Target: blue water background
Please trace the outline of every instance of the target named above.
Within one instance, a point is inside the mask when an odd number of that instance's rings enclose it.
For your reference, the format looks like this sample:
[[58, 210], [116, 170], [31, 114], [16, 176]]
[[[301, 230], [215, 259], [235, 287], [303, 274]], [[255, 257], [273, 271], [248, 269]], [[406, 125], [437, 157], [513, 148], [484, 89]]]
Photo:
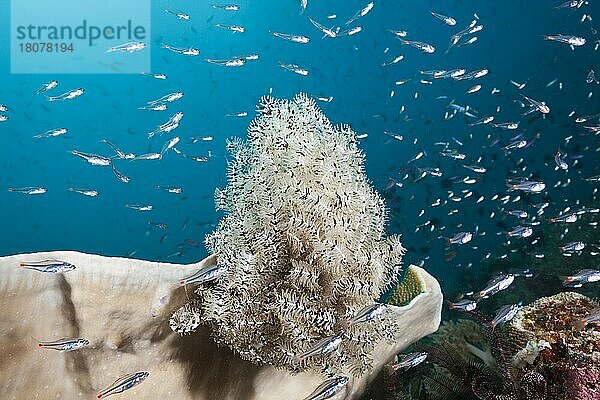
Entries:
[[[8, 52], [8, 0], [0, 0], [2, 43], [0, 50], [0, 103], [10, 106], [10, 120], [0, 124], [0, 255], [63, 249], [181, 263], [197, 261], [207, 255], [202, 240], [223, 215], [215, 211], [213, 199], [214, 188], [225, 186], [226, 137], [244, 136], [259, 98], [271, 90], [274, 96], [288, 98], [301, 91], [316, 96], [335, 97], [332, 103], [319, 103], [327, 116], [336, 123], [349, 123], [358, 133], [369, 133], [360, 145], [366, 155], [367, 174], [381, 193], [391, 177], [399, 181], [411, 165], [442, 168], [442, 178], [430, 177], [413, 184], [411, 178], [385, 195], [390, 209], [389, 233], [402, 233], [407, 252], [406, 263], [423, 261], [426, 268], [448, 285], [453, 285], [469, 262], [475, 270], [488, 251], [497, 256], [504, 252], [502, 230], [488, 215], [500, 205], [488, 199], [495, 193], [505, 194], [505, 178], [533, 173], [548, 184], [546, 193], [529, 196], [512, 208], [530, 208], [529, 203], [551, 202], [546, 214], [552, 215], [579, 199], [581, 205], [591, 202], [595, 185], [580, 179], [598, 173], [597, 138], [579, 135], [585, 132], [568, 114], [586, 115], [600, 111], [597, 93], [588, 100], [588, 93], [598, 87], [584, 83], [589, 68], [600, 72], [598, 52], [594, 52], [589, 23], [579, 22], [585, 12], [600, 16], [597, 3], [579, 11], [553, 10], [554, 2], [530, 1], [376, 1], [373, 11], [356, 22], [364, 31], [351, 37], [325, 38], [309, 23], [308, 15], [325, 25], [341, 25], [367, 1], [310, 1], [304, 15], [299, 15], [299, 1], [283, 0], [239, 1], [240, 12], [212, 9], [204, 2], [152, 2], [152, 72], [168, 74], [165, 82], [138, 75], [10, 75]], [[108, 139], [126, 152], [142, 153], [160, 150], [164, 142], [175, 134], [183, 139], [177, 147], [191, 155], [214, 155], [208, 163], [198, 163], [169, 152], [161, 161], [114, 161], [119, 169], [132, 179], [127, 185], [117, 180], [109, 167], [94, 167], [69, 153], [72, 149], [109, 156], [113, 154], [99, 139]], [[504, 132], [488, 126], [469, 127], [461, 115], [445, 122], [444, 115], [452, 98], [500, 121], [522, 120], [519, 131], [530, 141], [538, 133], [542, 136], [530, 147], [507, 156], [497, 146], [490, 148], [488, 134], [506, 144], [516, 131]], [[438, 156], [440, 140], [468, 155], [465, 164], [474, 164], [479, 155], [488, 171], [477, 185], [457, 184], [442, 188], [442, 179], [477, 175], [461, 167], [459, 162]], [[475, 81], [435, 80], [432, 85], [419, 84], [419, 69], [488, 68], [491, 73]], [[488, 234], [459, 249], [456, 259], [444, 262], [444, 240], [436, 237], [475, 227]], [[72, 101], [52, 103], [32, 93], [52, 78], [60, 82], [57, 94], [80, 86], [86, 89], [85, 95]], [[484, 26], [475, 44], [445, 52], [451, 35], [468, 25], [476, 12]], [[521, 118], [522, 109], [513, 101], [522, 93], [548, 103], [552, 113], [543, 120], [538, 112]], [[186, 95], [164, 112], [149, 112], [136, 109], [146, 102], [178, 90]], [[586, 37], [589, 44], [573, 52], [568, 46], [542, 40], [543, 33], [570, 33]], [[240, 68], [226, 68], [206, 63], [204, 58], [224, 58], [257, 52], [260, 58]], [[432, 43], [438, 49], [432, 56], [402, 44], [385, 29], [407, 30], [409, 39]], [[185, 112], [180, 127], [170, 134], [148, 139], [147, 134], [177, 111]], [[572, 155], [584, 156], [567, 173], [554, 170], [553, 156], [559, 146]], [[449, 189], [460, 195], [463, 188], [476, 192], [469, 199], [435, 208], [429, 206], [436, 198], [447, 199]], [[201, 50], [200, 57], [183, 57], [160, 48], [162, 42], [181, 47], [195, 46]], [[272, 37], [270, 31], [308, 35], [313, 40], [305, 46]], [[49, 193], [32, 197], [8, 192], [8, 187], [45, 186]], [[70, 130], [66, 136], [33, 140], [35, 134], [63, 126]], [[278, 61], [297, 64], [311, 71], [306, 78], [279, 68]], [[98, 189], [100, 197], [91, 198], [67, 191], [68, 186]], [[431, 16], [430, 10], [453, 16], [459, 23], [450, 28]], [[239, 34], [212, 26], [216, 23], [243, 25], [247, 32]], [[162, 11], [166, 8], [188, 12], [192, 20], [183, 22]], [[183, 187], [184, 193], [179, 196], [154, 189], [155, 185]], [[146, 213], [125, 208], [125, 204], [153, 204], [154, 210]], [[435, 218], [436, 231], [414, 232], [416, 226]], [[525, 173], [509, 174], [520, 157], [528, 168]], [[189, 144], [189, 136], [214, 136], [214, 141]], [[484, 86], [480, 93], [465, 95], [465, 90], [477, 82]], [[408, 166], [407, 161], [422, 149], [429, 155]], [[387, 68], [380, 65], [402, 53], [405, 59]], [[148, 221], [168, 224], [169, 230], [149, 229]], [[402, 134], [405, 141], [390, 140], [383, 131]], [[555, 182], [573, 179], [568, 188], [551, 188]], [[245, 118], [225, 117], [243, 110], [250, 114]], [[527, 82], [521, 92], [508, 81]], [[406, 85], [394, 86], [394, 81], [412, 78]], [[482, 204], [474, 204], [480, 194], [487, 197]], [[563, 137], [575, 136], [565, 147]], [[465, 145], [452, 143], [452, 135]], [[331, 23], [325, 16], [338, 14]], [[446, 216], [455, 207], [459, 214]], [[491, 96], [493, 87], [502, 91]]]

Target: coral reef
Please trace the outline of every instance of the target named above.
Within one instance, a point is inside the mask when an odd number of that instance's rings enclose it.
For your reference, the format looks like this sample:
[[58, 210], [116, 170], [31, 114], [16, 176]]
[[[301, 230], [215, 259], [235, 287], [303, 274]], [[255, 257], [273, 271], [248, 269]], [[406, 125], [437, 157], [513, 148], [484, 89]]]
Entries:
[[[384, 202], [372, 187], [364, 172], [363, 155], [357, 146], [354, 132], [347, 126], [334, 126], [322, 113], [312, 99], [302, 94], [289, 101], [263, 97], [258, 107], [259, 116], [248, 127], [248, 141], [233, 139], [227, 143], [232, 159], [228, 164], [228, 186], [215, 194], [217, 209], [225, 211], [225, 215], [214, 232], [206, 236], [206, 246], [225, 272], [216, 281], [201, 285], [196, 291], [200, 301], [200, 319], [211, 328], [215, 342], [231, 347], [244, 359], [260, 364], [269, 364], [296, 372], [309, 368], [330, 373], [347, 369], [358, 376], [371, 368], [373, 345], [383, 339], [394, 340], [394, 320], [387, 312], [372, 323], [349, 325], [349, 321], [361, 309], [373, 303], [398, 280], [404, 250], [398, 236], [385, 237], [386, 212]], [[297, 356], [322, 339], [343, 333], [343, 340], [337, 351], [299, 361]]]
[[[565, 292], [549, 297], [541, 298], [520, 310], [508, 325], [494, 328], [468, 320], [446, 321], [439, 330], [419, 348], [429, 353], [428, 361], [432, 364], [428, 373], [414, 376], [387, 377], [394, 390], [386, 397], [391, 399], [399, 393], [414, 399], [509, 400], [600, 400], [600, 333], [595, 322], [584, 327], [579, 321], [599, 307], [596, 301], [577, 293]], [[477, 312], [470, 312], [471, 316], [480, 323], [490, 320]]]
[[409, 304], [412, 299], [424, 292], [424, 286], [414, 268], [408, 267], [406, 273], [401, 282], [400, 282], [384, 297], [384, 301], [388, 304], [399, 306], [403, 306]]
[[511, 324], [511, 328], [529, 336], [538, 341], [544, 340], [549, 344], [549, 348], [542, 349], [532, 368], [549, 378], [548, 382], [549, 390], [556, 393], [556, 399], [583, 400], [600, 399], [600, 333], [593, 323], [586, 327], [581, 326], [580, 320], [593, 310], [598, 308], [599, 304], [586, 296], [573, 292], [564, 292], [553, 296], [541, 298], [523, 309], [517, 314]]
[[522, 309], [515, 317], [511, 324], [513, 328], [531, 335], [535, 338], [548, 341], [551, 346], [563, 342], [568, 348], [569, 354], [585, 356], [600, 352], [600, 335], [596, 329], [581, 329], [577, 322], [599, 306], [598, 303], [583, 295], [573, 292], [564, 292], [553, 296], [541, 298], [530, 305]]

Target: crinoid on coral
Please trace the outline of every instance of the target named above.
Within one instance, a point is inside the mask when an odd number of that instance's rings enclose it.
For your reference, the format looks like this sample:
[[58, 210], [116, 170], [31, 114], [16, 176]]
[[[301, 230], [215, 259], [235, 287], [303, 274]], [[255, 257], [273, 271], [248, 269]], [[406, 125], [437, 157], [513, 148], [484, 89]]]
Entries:
[[[263, 97], [258, 107], [259, 116], [249, 124], [247, 141], [232, 139], [227, 146], [232, 158], [228, 164], [228, 186], [215, 194], [217, 209], [225, 211], [225, 215], [214, 232], [206, 236], [205, 244], [225, 271], [219, 278], [198, 288], [202, 321], [210, 326], [215, 341], [233, 348], [243, 358], [259, 364], [269, 364], [296, 372], [309, 368], [327, 372], [348, 370], [359, 376], [371, 367], [373, 346], [384, 338], [394, 340], [395, 324], [387, 311], [373, 321], [357, 324], [348, 323], [362, 308], [372, 304], [398, 280], [404, 250], [398, 236], [385, 237], [386, 208], [382, 199], [369, 183], [364, 171], [364, 157], [355, 140], [355, 133], [347, 126], [334, 126], [307, 95], [299, 94], [292, 101]], [[299, 360], [299, 356], [319, 340], [341, 334], [342, 340], [336, 351], [323, 355]]]

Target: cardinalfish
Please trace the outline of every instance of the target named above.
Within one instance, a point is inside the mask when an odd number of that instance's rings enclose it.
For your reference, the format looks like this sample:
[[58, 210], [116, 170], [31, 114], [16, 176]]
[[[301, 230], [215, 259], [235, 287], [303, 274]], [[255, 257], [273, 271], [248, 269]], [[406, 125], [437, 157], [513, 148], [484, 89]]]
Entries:
[[224, 24], [223, 24], [218, 23], [213, 25], [216, 27], [217, 27], [229, 30], [233, 32], [243, 33], [245, 32], [245, 28], [241, 26]]
[[310, 395], [302, 400], [323, 400], [331, 398], [339, 392], [345, 387], [349, 380], [349, 378], [344, 376], [335, 377], [325, 381], [314, 390]]
[[245, 65], [247, 59], [235, 57], [234, 58], [226, 59], [206, 59], [206, 62], [217, 65], [221, 66], [230, 67], [240, 67]]
[[471, 232], [459, 232], [452, 237], [450, 238], [445, 238], [448, 242], [448, 244], [453, 244], [462, 245], [467, 243], [471, 241], [473, 237], [473, 233]]
[[66, 190], [77, 193], [90, 197], [95, 197], [99, 195], [99, 192], [95, 190], [89, 189], [83, 189], [73, 188], [71, 187]]
[[164, 11], [175, 16], [179, 19], [184, 20], [190, 20], [190, 15], [186, 13], [173, 11], [171, 10], [165, 9]]
[[551, 223], [563, 222], [566, 223], [573, 223], [577, 221], [579, 216], [575, 213], [570, 213], [572, 214], [568, 214], [549, 219], [548, 221]]
[[415, 352], [404, 356], [402, 359], [390, 365], [391, 369], [395, 371], [401, 369], [407, 370], [420, 364], [427, 358], [428, 354], [425, 352]]
[[522, 115], [527, 115], [533, 112], [538, 111], [543, 114], [547, 114], [550, 112], [550, 108], [546, 105], [544, 101], [540, 101], [536, 100], [524, 95], [521, 96], [529, 103], [530, 109], [525, 113]]
[[303, 360], [310, 357], [318, 356], [328, 354], [338, 349], [342, 342], [342, 334], [340, 334], [325, 338], [318, 341], [305, 352], [297, 355], [298, 360]]
[[520, 226], [515, 227], [512, 231], [506, 232], [507, 236], [512, 237], [519, 237], [526, 238], [532, 235], [533, 231], [531, 227], [527, 226], [522, 226], [518, 225]]
[[454, 18], [437, 13], [433, 12], [431, 12], [432, 15], [439, 20], [443, 22], [447, 25], [450, 26], [454, 26], [456, 25], [456, 21]]
[[472, 300], [467, 299], [463, 299], [453, 303], [450, 303], [450, 307], [451, 309], [460, 311], [469, 312], [475, 310], [477, 306], [477, 302]]
[[565, 156], [558, 148], [558, 150], [554, 157], [555, 163], [557, 168], [561, 170], [566, 170], [570, 167], [568, 165], [564, 160]]
[[351, 24], [358, 19], [363, 17], [369, 13], [373, 8], [374, 6], [374, 2], [369, 2], [367, 5], [358, 11], [347, 21], [346, 21], [345, 25], [349, 25]]
[[566, 277], [564, 277], [563, 282], [563, 286], [576, 287], [581, 287], [584, 283], [600, 282], [600, 270], [588, 269], [582, 269], [573, 275]]
[[302, 68], [296, 64], [291, 64], [280, 62], [279, 63], [280, 67], [281, 67], [289, 71], [303, 76], [307, 76], [310, 72], [306, 69]]
[[225, 10], [228, 11], [237, 11], [239, 10], [239, 6], [235, 4], [227, 4], [225, 5], [211, 5], [212, 8]]
[[100, 142], [107, 144], [116, 154], [119, 159], [132, 159], [136, 156], [132, 153], [126, 154], [121, 150], [113, 144], [105, 139], [101, 139]]
[[33, 136], [33, 138], [42, 138], [53, 137], [65, 134], [68, 132], [68, 128], [57, 128], [59, 129], [48, 130], [50, 131]]
[[425, 53], [426, 53], [430, 54], [435, 52], [435, 48], [433, 45], [422, 42], [416, 41], [411, 41], [403, 39], [398, 38], [403, 44], [411, 46], [420, 50]]
[[20, 188], [8, 188], [8, 192], [19, 193], [28, 195], [32, 195], [43, 194], [47, 193], [47, 188], [41, 187], [24, 187]]
[[80, 349], [84, 347], [89, 345], [89, 341], [87, 339], [79, 338], [62, 338], [54, 341], [38, 342], [38, 347], [44, 348], [51, 349], [63, 352], [68, 352]]
[[43, 93], [50, 90], [54, 88], [58, 85], [58, 81], [54, 80], [52, 80], [46, 83], [34, 93], [37, 95]]
[[111, 159], [103, 156], [89, 153], [80, 152], [76, 150], [72, 150], [72, 154], [77, 156], [85, 160], [89, 163], [95, 166], [106, 166], [111, 165]]
[[571, 46], [583, 46], [586, 42], [586, 38], [580, 37], [573, 35], [556, 34], [554, 35], [544, 35], [544, 39], [547, 40], [567, 44]]
[[566, 245], [560, 247], [561, 251], [564, 252], [574, 252], [583, 250], [585, 247], [585, 243], [584, 243], [580, 241], [574, 241], [576, 242], [572, 242], [565, 244]]
[[493, 320], [486, 325], [493, 328], [493, 330], [498, 326], [503, 324], [512, 320], [515, 316], [522, 308], [522, 303], [517, 304], [505, 305], [498, 310]]
[[513, 283], [514, 279], [518, 276], [531, 277], [532, 275], [528, 269], [518, 273], [501, 274], [493, 278], [487, 283], [485, 288], [478, 292], [475, 296], [479, 299], [486, 298], [506, 289]]
[[200, 54], [200, 50], [196, 48], [192, 47], [186, 48], [180, 48], [176, 47], [166, 44], [162, 44], [161, 47], [171, 51], [177, 54], [191, 56], [197, 56]]
[[545, 183], [538, 181], [529, 181], [525, 179], [519, 180], [507, 180], [507, 186], [509, 191], [515, 190], [519, 190], [524, 192], [535, 193], [539, 193], [543, 191], [546, 187]]
[[96, 398], [100, 399], [114, 394], [121, 393], [139, 384], [143, 381], [149, 376], [149, 372], [143, 371], [125, 375], [118, 378], [112, 384], [98, 394]]
[[386, 309], [385, 304], [380, 303], [376, 303], [365, 307], [358, 312], [357, 315], [350, 320], [349, 325], [352, 325], [366, 322], [371, 321], [382, 315]]
[[127, 52], [132, 53], [143, 49], [147, 47], [146, 46], [145, 43], [141, 42], [129, 42], [116, 46], [112, 47], [106, 52], [117, 52], [115, 51], [123, 52]]
[[599, 308], [593, 311], [588, 315], [578, 321], [578, 325], [580, 325], [580, 327], [584, 328], [588, 325], [593, 323], [596, 324], [600, 323], [600, 308]]
[[21, 263], [20, 267], [46, 273], [61, 273], [70, 271], [75, 270], [76, 266], [70, 263], [63, 261], [55, 259], [50, 259], [46, 260]]
[[212, 281], [218, 278], [222, 275], [227, 271], [227, 266], [219, 264], [214, 264], [216, 265], [207, 266], [200, 269], [195, 273], [180, 280], [180, 285], [196, 284], [200, 284]]
[[47, 100], [51, 102], [58, 101], [64, 101], [73, 99], [82, 95], [85, 93], [85, 89], [81, 88], [79, 88], [62, 94], [57, 96], [53, 96], [47, 97]]
[[289, 41], [297, 43], [305, 44], [310, 42], [310, 38], [307, 37], [302, 35], [290, 34], [283, 33], [277, 32], [272, 32], [272, 35], [279, 38]]

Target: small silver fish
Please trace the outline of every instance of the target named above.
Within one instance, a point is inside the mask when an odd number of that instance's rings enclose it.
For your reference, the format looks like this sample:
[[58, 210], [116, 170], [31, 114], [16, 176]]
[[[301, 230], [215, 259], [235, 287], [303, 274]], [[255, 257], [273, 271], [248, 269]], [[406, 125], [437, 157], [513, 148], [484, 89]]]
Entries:
[[467, 299], [463, 299], [453, 303], [450, 303], [450, 308], [456, 310], [469, 312], [475, 310], [477, 306], [477, 302], [472, 300]]
[[190, 15], [182, 12], [178, 12], [166, 9], [165, 8], [165, 12], [171, 14], [175, 16], [179, 19], [184, 20], [190, 20]]
[[72, 150], [72, 154], [73, 154], [84, 159], [85, 160], [89, 163], [96, 166], [107, 166], [111, 164], [111, 159], [106, 157], [94, 154], [88, 153], [80, 152], [76, 150]]
[[297, 358], [300, 360], [315, 356], [324, 355], [332, 352], [339, 348], [342, 342], [342, 333], [337, 335], [333, 336], [322, 339], [318, 341], [305, 352], [297, 355]]
[[246, 59], [239, 57], [233, 57], [235, 58], [225, 59], [206, 59], [205, 61], [209, 63], [221, 66], [228, 67], [240, 67], [245, 65], [246, 63]]
[[180, 48], [168, 45], [169, 44], [164, 44], [163, 43], [161, 47], [181, 55], [196, 56], [200, 55], [200, 51], [196, 48], [192, 47], [186, 48]]
[[584, 249], [585, 247], [585, 243], [578, 241], [574, 241], [576, 242], [571, 242], [566, 244], [566, 245], [560, 247], [561, 251], [564, 252], [571, 252], [580, 251]]
[[547, 40], [554, 41], [570, 45], [571, 46], [582, 46], [586, 43], [586, 39], [584, 38], [573, 35], [556, 34], [554, 35], [544, 35], [544, 39]]
[[448, 243], [451, 244], [455, 244], [462, 245], [467, 243], [471, 241], [474, 235], [470, 232], [459, 232], [452, 237], [448, 239]]
[[227, 271], [227, 266], [219, 264], [214, 264], [216, 265], [207, 266], [200, 269], [195, 273], [180, 280], [180, 285], [195, 284], [200, 284], [212, 281], [216, 279], [222, 275]]
[[63, 338], [53, 341], [39, 342], [37, 347], [52, 349], [64, 352], [74, 351], [89, 345], [89, 341], [85, 339], [81, 338]]
[[139, 384], [149, 376], [149, 372], [143, 371], [125, 375], [118, 378], [109, 386], [105, 389], [98, 393], [97, 398], [100, 399], [114, 394], [121, 393]]
[[411, 41], [403, 39], [397, 38], [404, 44], [409, 45], [418, 49], [425, 53], [431, 54], [435, 52], [435, 48], [433, 45], [422, 42], [415, 41]]
[[533, 232], [532, 228], [528, 226], [520, 226], [515, 227], [513, 230], [506, 233], [509, 237], [520, 237], [525, 238], [531, 236]]
[[487, 325], [494, 329], [498, 326], [503, 324], [513, 319], [516, 314], [521, 310], [523, 304], [519, 303], [517, 304], [505, 305], [498, 310], [494, 319]]
[[46, 273], [59, 273], [66, 272], [74, 270], [76, 266], [70, 263], [59, 260], [53, 259], [48, 259], [48, 260], [20, 263], [20, 267]]
[[130, 178], [125, 175], [118, 170], [113, 163], [112, 168], [113, 172], [116, 177], [122, 182], [125, 183], [129, 183], [130, 179]]
[[350, 325], [371, 321], [384, 313], [386, 309], [385, 305], [381, 303], [376, 303], [365, 307], [358, 312], [350, 321]]
[[107, 50], [107, 54], [109, 52], [129, 52], [130, 54], [136, 51], [143, 50], [141, 49], [147, 48], [146, 47], [145, 43], [141, 42], [130, 42], [112, 47]]
[[487, 283], [485, 288], [474, 295], [479, 299], [491, 296], [499, 292], [499, 291], [507, 289], [513, 282], [515, 278], [515, 274], [502, 274], [493, 278]]
[[456, 21], [454, 18], [437, 13], [433, 12], [431, 12], [432, 15], [439, 20], [443, 22], [447, 25], [450, 26], [454, 26], [456, 25]]
[[128, 208], [139, 211], [151, 211], [153, 210], [153, 206], [151, 205], [132, 205], [126, 204], [125, 207]]
[[355, 13], [348, 21], [346, 21], [345, 25], [349, 25], [353, 22], [359, 18], [363, 17], [369, 13], [373, 8], [374, 6], [374, 2], [369, 2], [367, 5], [360, 10]]
[[243, 33], [245, 32], [245, 28], [241, 26], [223, 24], [218, 23], [213, 25], [216, 27], [218, 27], [229, 30], [233, 32]]
[[427, 358], [428, 354], [425, 352], [415, 352], [409, 354], [405, 356], [399, 361], [390, 365], [393, 370], [395, 371], [399, 369], [404, 369], [406, 370], [422, 363]]
[[154, 79], [165, 80], [167, 79], [167, 75], [166, 74], [158, 73], [154, 73], [142, 72], [139, 74], [146, 76], [154, 78]]
[[52, 80], [42, 85], [42, 87], [38, 89], [35, 93], [37, 95], [50, 90], [54, 88], [58, 85], [58, 81], [54, 80]]
[[8, 188], [8, 191], [11, 192], [16, 193], [20, 193], [28, 195], [45, 194], [47, 191], [47, 189], [43, 187], [23, 187], [21, 188]]
[[228, 11], [237, 11], [239, 10], [239, 6], [235, 4], [227, 4], [225, 5], [211, 5], [212, 8], [225, 10]]
[[519, 218], [526, 218], [528, 217], [528, 213], [526, 211], [522, 210], [511, 210], [506, 212], [508, 213], [506, 214], [513, 216], [515, 216]]
[[290, 34], [283, 33], [277, 32], [272, 32], [272, 35], [279, 38], [289, 41], [297, 43], [305, 44], [310, 42], [310, 38], [307, 37], [302, 35]]
[[295, 64], [291, 64], [280, 62], [279, 61], [279, 65], [283, 68], [289, 71], [303, 76], [307, 76], [309, 73], [309, 71]]
[[335, 377], [325, 381], [314, 390], [310, 395], [302, 400], [325, 400], [333, 397], [345, 387], [349, 380], [349, 378], [344, 376]]
[[183, 192], [183, 189], [179, 187], [163, 187], [159, 185], [156, 185], [155, 188], [159, 190], [163, 190], [169, 193], [180, 194]]
[[91, 197], [95, 197], [99, 195], [99, 192], [95, 190], [87, 189], [81, 189], [69, 187], [67, 190], [87, 196]]
[[68, 128], [57, 128], [59, 129], [48, 130], [50, 131], [33, 136], [33, 138], [40, 138], [53, 137], [57, 136], [62, 135], [68, 132]]
[[578, 217], [577, 213], [570, 213], [572, 214], [567, 214], [559, 217], [551, 218], [548, 221], [551, 223], [562, 222], [569, 223], [573, 223], [577, 221]]
[[555, 163], [557, 167], [558, 168], [562, 170], [566, 170], [570, 167], [568, 165], [564, 160], [564, 159], [566, 156], [561, 153], [560, 149], [558, 149], [558, 150], [554, 157]]
[[542, 101], [538, 101], [527, 96], [523, 95], [521, 95], [529, 104], [531, 108], [532, 109], [524, 114], [525, 115], [526, 115], [534, 111], [538, 111], [543, 114], [547, 114], [550, 112], [550, 108]]
[[595, 323], [599, 323], [600, 321], [600, 308], [593, 310], [589, 315], [588, 315], [580, 320], [581, 325], [585, 328], [588, 324]]
[[84, 94], [86, 90], [82, 88], [78, 88], [62, 94], [57, 96], [53, 96], [47, 97], [47, 100], [51, 102], [57, 101], [61, 101], [70, 100], [80, 96]]
[[545, 190], [546, 186], [543, 182], [535, 181], [529, 181], [524, 179], [512, 184], [512, 180], [507, 182], [508, 190], [520, 190], [526, 192], [537, 193], [541, 192]]
[[564, 286], [577, 287], [581, 287], [584, 283], [599, 282], [600, 280], [600, 270], [587, 269], [583, 269], [570, 276], [564, 278], [563, 283]]
[[480, 173], [482, 174], [487, 172], [487, 168], [476, 165], [462, 165], [463, 167], [473, 171], [473, 172]]

